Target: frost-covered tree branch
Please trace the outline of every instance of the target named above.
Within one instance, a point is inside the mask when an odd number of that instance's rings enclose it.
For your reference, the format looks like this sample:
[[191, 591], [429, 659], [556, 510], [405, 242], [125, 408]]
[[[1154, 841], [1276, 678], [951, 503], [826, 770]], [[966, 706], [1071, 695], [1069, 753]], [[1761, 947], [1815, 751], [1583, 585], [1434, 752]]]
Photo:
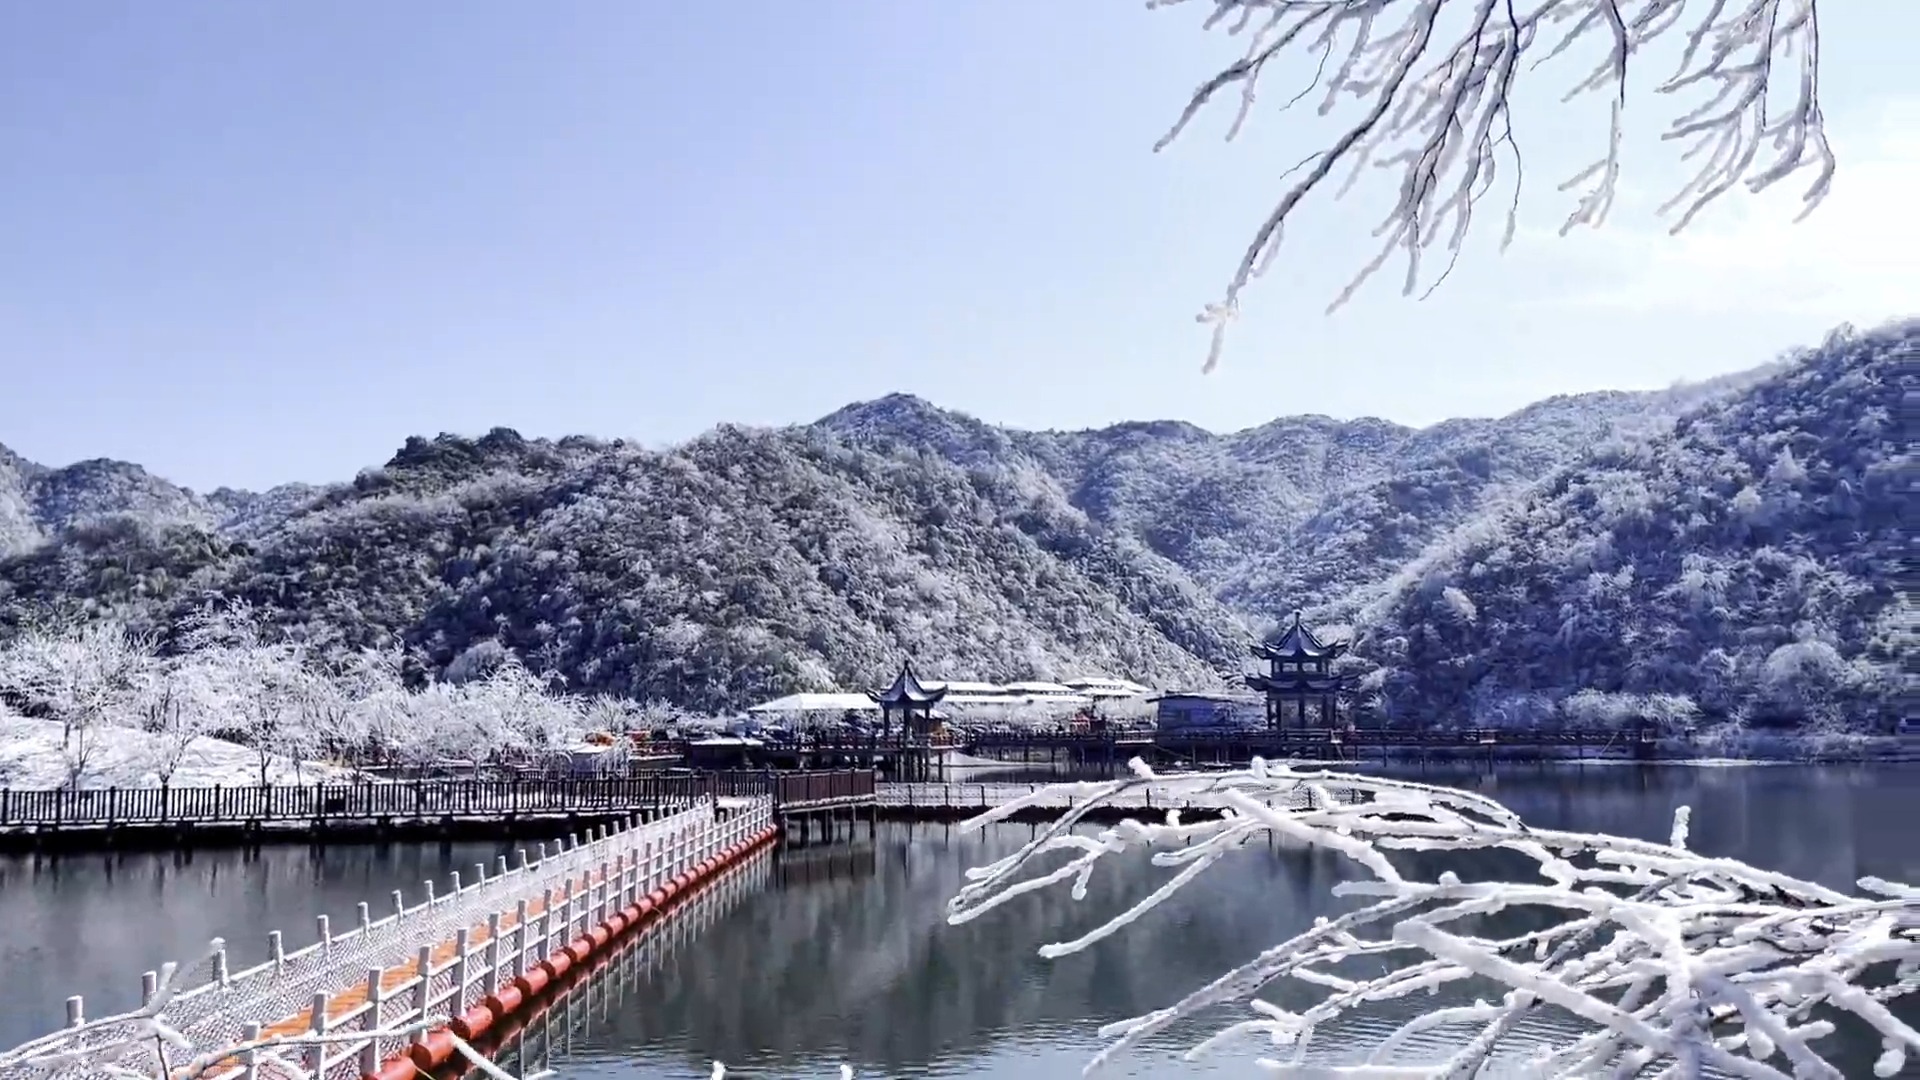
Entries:
[[[1334, 890], [1358, 904], [1260, 953], [1166, 1008], [1101, 1029], [1112, 1042], [1088, 1068], [1221, 1005], [1250, 1004], [1255, 1017], [1226, 1027], [1190, 1050], [1191, 1057], [1242, 1035], [1264, 1035], [1284, 1053], [1262, 1063], [1281, 1076], [1476, 1077], [1502, 1053], [1500, 1075], [1694, 1077], [1704, 1068], [1737, 1077], [1843, 1077], [1822, 1054], [1820, 1041], [1846, 1024], [1882, 1043], [1875, 1075], [1897, 1076], [1920, 1046], [1920, 1035], [1889, 1006], [1920, 989], [1920, 889], [1866, 878], [1856, 895], [1687, 849], [1688, 811], [1680, 810], [1667, 843], [1531, 828], [1499, 803], [1479, 795], [1406, 781], [1282, 768], [1258, 761], [1242, 772], [1157, 777], [1136, 760], [1132, 778], [1072, 786], [1081, 803], [1021, 850], [976, 872], [950, 904], [950, 921], [970, 921], [1029, 892], [1071, 881], [1077, 899], [1102, 859], [1151, 848], [1153, 863], [1175, 870], [1163, 886], [1095, 929], [1040, 950], [1049, 958], [1083, 950], [1122, 930], [1237, 848], [1272, 835], [1335, 852], [1365, 875]], [[1504, 996], [1417, 1014], [1371, 1046], [1314, 1044], [1315, 1033], [1381, 1002], [1455, 984], [1505, 987]], [[1162, 825], [1129, 821], [1094, 834], [1074, 827], [1093, 807], [1141, 791], [1220, 809], [1220, 818], [1187, 823], [1171, 812]], [[1538, 880], [1464, 880], [1452, 869], [1424, 878], [1414, 868], [1496, 851], [1530, 862]], [[1285, 979], [1321, 996], [1310, 1008], [1292, 1011], [1253, 996]], [[1552, 1009], [1573, 1025], [1558, 1043], [1516, 1031], [1524, 1017]], [[973, 823], [982, 824], [1058, 794], [1047, 791], [999, 808]]]
[[[1314, 80], [1280, 107], [1315, 95], [1322, 116], [1354, 99], [1357, 116], [1333, 142], [1286, 173], [1291, 182], [1257, 231], [1221, 298], [1199, 316], [1213, 328], [1207, 370], [1219, 361], [1226, 326], [1238, 313], [1243, 290], [1276, 260], [1287, 222], [1307, 198], [1330, 187], [1336, 199], [1370, 168], [1395, 174], [1398, 191], [1374, 232], [1380, 246], [1328, 309], [1340, 307], [1396, 254], [1405, 259], [1404, 293], [1420, 289], [1424, 257], [1437, 246], [1450, 270], [1481, 200], [1492, 190], [1503, 159], [1515, 173], [1502, 247], [1515, 233], [1522, 159], [1509, 104], [1533, 68], [1591, 46], [1597, 56], [1563, 88], [1563, 100], [1604, 92], [1612, 103], [1608, 131], [1597, 159], [1559, 186], [1579, 195], [1561, 230], [1602, 225], [1616, 195], [1631, 62], [1646, 49], [1669, 40], [1681, 51], [1676, 71], [1653, 85], [1662, 94], [1693, 94], [1693, 103], [1669, 121], [1664, 139], [1683, 142], [1694, 175], [1661, 208], [1679, 232], [1706, 206], [1739, 183], [1756, 193], [1803, 169], [1815, 174], [1804, 196], [1806, 216], [1825, 196], [1835, 167], [1819, 104], [1819, 42], [1816, 0], [1149, 0], [1148, 7], [1209, 6], [1205, 25], [1246, 39], [1246, 52], [1201, 85], [1156, 149], [1168, 146], [1208, 104], [1230, 94], [1237, 99], [1229, 139], [1246, 123], [1275, 61], [1299, 54], [1314, 57]], [[1781, 81], [1792, 85], [1784, 106], [1770, 94]], [[1464, 22], [1442, 24], [1449, 13], [1464, 13]]]

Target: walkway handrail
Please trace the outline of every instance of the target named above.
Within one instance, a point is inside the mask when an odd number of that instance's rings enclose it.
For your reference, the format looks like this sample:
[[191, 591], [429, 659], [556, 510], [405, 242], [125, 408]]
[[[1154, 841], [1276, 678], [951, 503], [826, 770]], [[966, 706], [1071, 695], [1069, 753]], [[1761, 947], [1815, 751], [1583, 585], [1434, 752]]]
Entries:
[[482, 780], [362, 782], [352, 784], [19, 790], [0, 787], [0, 826], [162, 825], [395, 818], [480, 818], [577, 813], [616, 813], [681, 807], [704, 797], [749, 798], [772, 796], [787, 802], [827, 797], [788, 793], [857, 786], [864, 774], [871, 795], [871, 771], [774, 774], [762, 771], [549, 780]]
[[774, 793], [777, 805], [788, 806], [871, 799], [876, 793], [877, 781], [875, 771], [868, 769], [815, 772], [776, 773]]
[[[1022, 798], [1047, 793], [1036, 805], [1061, 809], [1074, 808], [1092, 800], [1092, 796], [1075, 792], [1073, 783], [961, 783], [919, 782], [879, 784], [876, 803], [880, 807], [918, 809], [933, 811], [986, 811]], [[1157, 800], [1150, 789], [1139, 792], [1108, 796], [1100, 800], [1103, 806], [1151, 811], [1218, 808], [1218, 800], [1171, 800], [1163, 794]], [[1297, 805], [1304, 805], [1309, 797], [1303, 790], [1297, 797]], [[1335, 798], [1345, 797], [1345, 791], [1334, 789]]]
[[[336, 935], [321, 915], [314, 944], [288, 953], [279, 932], [269, 935], [270, 960], [239, 972], [229, 972], [225, 944], [217, 939], [209, 956], [162, 987], [151, 971], [143, 979], [143, 997], [170, 992], [160, 1011], [165, 1023], [204, 1054], [274, 1034], [365, 1035], [306, 1045], [302, 1075], [320, 1080], [353, 1080], [407, 1049], [409, 1037], [392, 1032], [432, 1017], [459, 1017], [613, 916], [772, 827], [775, 817], [772, 798], [708, 800], [656, 820], [539, 850], [537, 861], [522, 850], [518, 867], [503, 858], [492, 876], [482, 865], [467, 883], [455, 875], [452, 891], [438, 896], [428, 881], [425, 900], [409, 908], [393, 893], [394, 913], [375, 921], [363, 902], [357, 927]], [[43, 1066], [50, 1054], [100, 1054], [111, 1046], [126, 1046], [119, 1063], [150, 1075], [163, 1064], [138, 1060], [152, 1042], [151, 1027], [136, 1014], [88, 1023], [81, 999], [69, 999], [69, 1028], [0, 1053], [0, 1080], [51, 1075]], [[255, 1080], [258, 1062], [249, 1061], [224, 1073]]]

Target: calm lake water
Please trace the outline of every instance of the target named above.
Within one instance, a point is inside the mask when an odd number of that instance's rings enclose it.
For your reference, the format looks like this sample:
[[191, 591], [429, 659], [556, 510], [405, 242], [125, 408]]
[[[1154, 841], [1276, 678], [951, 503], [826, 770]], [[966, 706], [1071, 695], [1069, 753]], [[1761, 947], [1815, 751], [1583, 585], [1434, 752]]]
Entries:
[[[1083, 954], [1047, 962], [1034, 955], [1037, 945], [1078, 935], [1123, 901], [1145, 896], [1166, 874], [1138, 859], [1113, 864], [1079, 905], [1063, 889], [1030, 896], [965, 927], [946, 926], [943, 907], [968, 868], [1009, 852], [1031, 836], [1029, 826], [1003, 826], [975, 835], [936, 825], [883, 824], [874, 838], [778, 853], [735, 877], [667, 931], [636, 942], [505, 1047], [506, 1061], [619, 1080], [703, 1077], [718, 1058], [742, 1076], [831, 1077], [847, 1061], [863, 1076], [1040, 1078], [1075, 1075], [1095, 1048], [1097, 1025], [1162, 1006], [1325, 913], [1343, 909], [1327, 889], [1352, 875], [1342, 861], [1322, 853], [1251, 847], [1226, 860], [1131, 930]], [[386, 846], [0, 860], [0, 1047], [58, 1026], [66, 995], [85, 994], [92, 1015], [132, 1005], [142, 971], [197, 952], [218, 933], [243, 965], [264, 957], [268, 930], [283, 929], [290, 948], [312, 939], [315, 913], [349, 925], [357, 901], [373, 901], [504, 852], [490, 845]], [[1664, 838], [1675, 806], [1693, 805], [1692, 845], [1846, 888], [1864, 874], [1920, 883], [1920, 769], [1760, 767], [1726, 768], [1591, 766], [1480, 773], [1428, 770], [1428, 778], [1487, 791], [1537, 824]], [[1113, 1067], [1109, 1076], [1146, 1077], [1190, 1074], [1167, 1057], [1179, 1044], [1168, 1041]], [[1384, 1009], [1369, 1024], [1382, 1029], [1444, 1001], [1428, 998]], [[1227, 1056], [1197, 1075], [1245, 1074], [1247, 1058]], [[1847, 1075], [1870, 1075], [1871, 1046], [1840, 1065]]]

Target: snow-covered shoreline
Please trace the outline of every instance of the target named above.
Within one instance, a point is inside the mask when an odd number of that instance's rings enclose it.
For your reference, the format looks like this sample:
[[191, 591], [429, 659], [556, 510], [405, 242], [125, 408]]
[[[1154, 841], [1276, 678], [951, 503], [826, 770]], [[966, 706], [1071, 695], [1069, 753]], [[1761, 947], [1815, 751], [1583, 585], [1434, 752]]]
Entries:
[[[163, 762], [171, 750], [165, 737], [129, 728], [101, 726], [87, 735], [96, 743], [74, 785], [70, 783], [69, 757], [62, 749], [63, 725], [58, 722], [0, 714], [0, 789], [45, 790], [74, 786], [85, 789], [118, 788], [154, 788], [162, 786]], [[261, 783], [261, 758], [252, 748], [204, 736], [190, 742], [167, 781], [172, 787], [252, 786]], [[269, 784], [293, 785], [339, 782], [355, 775], [338, 767], [269, 755], [266, 772]]]

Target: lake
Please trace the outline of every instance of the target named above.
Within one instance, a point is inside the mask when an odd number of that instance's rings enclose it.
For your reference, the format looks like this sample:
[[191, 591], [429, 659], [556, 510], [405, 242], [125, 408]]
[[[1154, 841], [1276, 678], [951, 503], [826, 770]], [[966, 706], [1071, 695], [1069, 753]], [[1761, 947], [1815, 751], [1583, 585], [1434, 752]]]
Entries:
[[[1122, 902], [1146, 895], [1166, 874], [1137, 858], [1109, 866], [1080, 905], [1062, 888], [1027, 897], [964, 927], [944, 924], [944, 904], [969, 868], [1009, 852], [1031, 836], [1031, 826], [1009, 824], [971, 835], [943, 825], [882, 824], [873, 838], [780, 852], [709, 899], [685, 925], [628, 948], [609, 970], [579, 986], [553, 1015], [528, 1027], [524, 1058], [562, 1073], [632, 1080], [704, 1076], [717, 1058], [744, 1076], [833, 1077], [845, 1061], [864, 1076], [1041, 1078], [1073, 1075], [1097, 1047], [1096, 1026], [1161, 1006], [1342, 905], [1328, 888], [1354, 875], [1342, 860], [1318, 852], [1252, 846], [1225, 860], [1134, 928], [1086, 953], [1046, 962], [1034, 954], [1039, 944], [1078, 936]], [[290, 949], [311, 939], [317, 912], [348, 926], [361, 899], [384, 908], [386, 894], [492, 859], [508, 845], [391, 845], [0, 860], [0, 1046], [12, 1045], [60, 1024], [65, 996], [84, 993], [93, 1016], [134, 1004], [141, 972], [172, 958], [196, 956], [217, 933], [243, 966], [265, 957], [267, 931], [283, 929]], [[1845, 888], [1865, 874], [1920, 883], [1920, 768], [1592, 766], [1514, 768], [1493, 774], [1429, 769], [1426, 778], [1485, 791], [1537, 824], [1664, 839], [1677, 805], [1693, 806], [1692, 846]], [[1112, 1067], [1108, 1076], [1186, 1075], [1165, 1056], [1181, 1043], [1163, 1042]], [[1353, 1029], [1386, 1029], [1436, 1000], [1402, 1002]], [[1245, 1073], [1245, 1058], [1226, 1057], [1195, 1075]], [[1848, 1075], [1868, 1075], [1872, 1046], [1840, 1064]]]

